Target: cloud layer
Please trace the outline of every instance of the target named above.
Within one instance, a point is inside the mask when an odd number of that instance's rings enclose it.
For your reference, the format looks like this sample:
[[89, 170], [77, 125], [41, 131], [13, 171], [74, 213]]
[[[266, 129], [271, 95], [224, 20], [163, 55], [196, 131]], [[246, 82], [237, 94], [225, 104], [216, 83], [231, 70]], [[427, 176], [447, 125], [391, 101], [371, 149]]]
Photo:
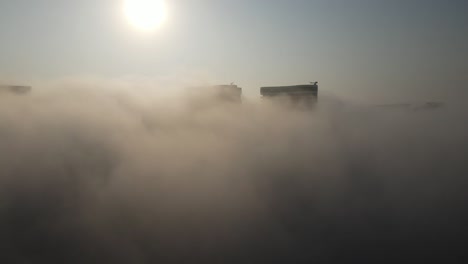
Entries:
[[8, 263], [309, 263], [399, 262], [410, 259], [418, 262], [440, 257], [447, 263], [456, 263], [465, 257], [467, 215], [465, 208], [468, 168], [466, 161], [468, 150], [464, 110], [456, 107], [428, 110], [386, 109], [353, 105], [333, 96], [323, 96], [315, 110], [291, 109], [266, 101], [245, 103], [240, 105], [203, 101], [185, 96], [159, 97], [157, 91], [131, 88], [128, 84], [66, 82], [39, 89], [27, 96], [0, 95], [0, 251]]

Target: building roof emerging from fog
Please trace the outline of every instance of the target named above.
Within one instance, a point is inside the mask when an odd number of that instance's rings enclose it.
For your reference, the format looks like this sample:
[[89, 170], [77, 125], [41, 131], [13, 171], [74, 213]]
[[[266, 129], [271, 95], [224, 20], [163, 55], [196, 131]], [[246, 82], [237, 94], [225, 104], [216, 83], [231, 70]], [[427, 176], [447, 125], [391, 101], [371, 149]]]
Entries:
[[296, 95], [305, 94], [311, 94], [316, 96], [318, 92], [318, 86], [316, 81], [315, 83], [302, 85], [280, 86], [261, 87], [260, 91], [261, 95], [266, 96], [270, 95], [285, 94], [298, 94]]
[[30, 86], [12, 85], [0, 85], [0, 92], [7, 92], [17, 94], [24, 94], [29, 93], [32, 89], [32, 87]]

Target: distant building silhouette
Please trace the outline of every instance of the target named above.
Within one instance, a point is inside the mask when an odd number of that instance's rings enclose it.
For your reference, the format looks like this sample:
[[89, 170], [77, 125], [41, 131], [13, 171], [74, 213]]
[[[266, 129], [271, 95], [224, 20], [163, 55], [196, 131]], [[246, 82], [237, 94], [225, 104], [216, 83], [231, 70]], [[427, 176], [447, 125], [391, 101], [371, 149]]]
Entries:
[[16, 94], [24, 94], [29, 93], [32, 89], [32, 87], [30, 86], [11, 85], [0, 85], [0, 92], [6, 92]]
[[318, 98], [318, 82], [314, 82], [310, 84], [298, 85], [284, 86], [280, 86], [260, 87], [260, 94], [265, 98], [279, 98], [286, 99], [294, 104], [300, 104], [308, 106], [311, 106], [315, 104]]
[[201, 86], [191, 87], [187, 88], [187, 94], [189, 101], [190, 106], [198, 108], [203, 108], [218, 104], [231, 103], [237, 104], [242, 102], [242, 90], [243, 89], [232, 83], [228, 85], [215, 85]]

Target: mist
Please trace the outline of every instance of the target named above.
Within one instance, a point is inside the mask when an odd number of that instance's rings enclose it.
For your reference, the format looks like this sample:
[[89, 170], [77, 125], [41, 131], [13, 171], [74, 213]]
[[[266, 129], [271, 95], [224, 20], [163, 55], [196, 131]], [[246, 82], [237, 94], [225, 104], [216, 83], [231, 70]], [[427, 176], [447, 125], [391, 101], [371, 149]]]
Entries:
[[355, 104], [338, 95], [320, 94], [318, 105], [311, 110], [290, 108], [264, 100], [244, 100], [243, 104], [228, 104], [192, 97], [176, 92], [168, 94], [163, 87], [152, 89], [126, 83], [69, 81], [36, 87], [26, 96], [0, 94], [0, 251], [5, 263], [365, 263], [388, 263], [438, 261], [445, 263], [461, 263], [467, 260], [468, 217], [466, 206], [468, 140], [465, 106], [449, 102], [437, 109], [413, 108], [378, 108], [370, 102]]

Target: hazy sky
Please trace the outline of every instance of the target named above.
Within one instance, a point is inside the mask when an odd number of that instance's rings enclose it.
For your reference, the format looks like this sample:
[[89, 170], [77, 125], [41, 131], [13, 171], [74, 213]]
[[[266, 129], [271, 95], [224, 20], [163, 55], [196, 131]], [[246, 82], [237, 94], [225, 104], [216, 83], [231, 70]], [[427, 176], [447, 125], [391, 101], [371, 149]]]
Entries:
[[390, 96], [406, 91], [420, 92], [427, 90], [432, 92], [450, 89], [463, 89], [468, 78], [468, 0], [392, 0], [230, 0], [166, 0], [169, 10], [168, 19], [161, 28], [151, 33], [137, 31], [126, 22], [122, 10], [122, 0], [82, 0], [78, 1], [60, 0], [0, 0], [0, 76], [31, 79], [49, 79], [70, 76], [93, 75], [111, 78], [133, 75], [157, 78], [204, 80], [223, 83], [235, 82], [244, 88], [246, 94], [256, 95], [260, 85], [292, 84], [318, 80], [322, 88], [349, 94], [365, 92], [371, 96], [377, 96], [391, 89]]

